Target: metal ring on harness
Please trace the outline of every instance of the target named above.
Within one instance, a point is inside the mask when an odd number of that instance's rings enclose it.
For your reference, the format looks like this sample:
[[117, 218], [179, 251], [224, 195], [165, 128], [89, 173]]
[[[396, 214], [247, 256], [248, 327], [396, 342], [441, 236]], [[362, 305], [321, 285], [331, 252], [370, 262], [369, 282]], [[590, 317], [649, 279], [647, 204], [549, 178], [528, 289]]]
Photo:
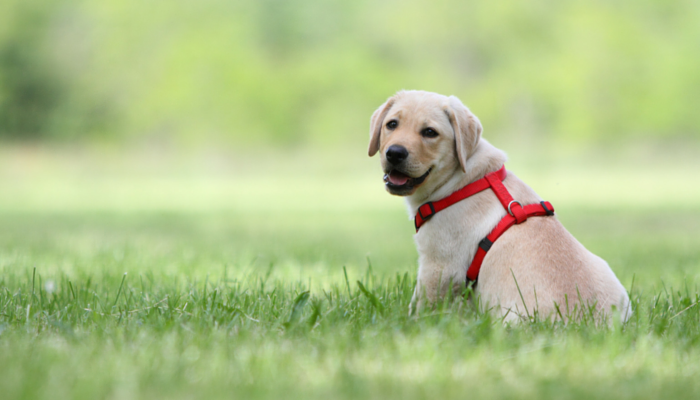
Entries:
[[523, 207], [521, 203], [520, 202], [516, 200], [511, 200], [513, 201], [510, 201], [507, 207], [507, 210], [510, 215], [514, 217], [515, 217], [513, 213], [512, 212], [511, 208], [513, 204], [513, 203], [517, 203], [521, 208]]

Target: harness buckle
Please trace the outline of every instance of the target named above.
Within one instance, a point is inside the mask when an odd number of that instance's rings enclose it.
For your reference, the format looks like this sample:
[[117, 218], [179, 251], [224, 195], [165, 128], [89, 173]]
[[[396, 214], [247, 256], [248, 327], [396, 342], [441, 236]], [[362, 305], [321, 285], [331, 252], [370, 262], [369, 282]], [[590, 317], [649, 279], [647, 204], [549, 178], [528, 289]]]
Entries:
[[486, 252], [488, 252], [493, 244], [493, 243], [488, 237], [484, 237], [479, 243], [479, 247], [485, 251]]
[[[414, 225], [416, 229], [416, 232], [418, 232], [420, 225], [421, 225], [433, 216], [436, 212], [432, 202], [428, 202], [420, 206], [418, 209], [417, 215], [414, 219]], [[422, 210], [425, 206], [429, 206], [429, 210], [426, 210], [425, 215], [424, 214], [423, 210]], [[419, 222], [418, 217], [420, 217], [420, 224], [419, 226]]]
[[[418, 213], [422, 220], [426, 221], [433, 216], [436, 212], [435, 210], [432, 202], [427, 202], [419, 207], [418, 209]], [[423, 207], [427, 205], [429, 207], [430, 211], [430, 213], [426, 213], [426, 215], [423, 214]]]
[[516, 200], [511, 200], [513, 201], [510, 201], [507, 207], [507, 211], [511, 216], [515, 217], [513, 213], [511, 208], [514, 203], [517, 203], [521, 208], [523, 207], [521, 203], [520, 202]]
[[549, 209], [546, 205], [545, 201], [541, 201], [540, 203], [543, 208], [544, 209], [547, 216], [552, 216], [554, 215], [554, 211]]

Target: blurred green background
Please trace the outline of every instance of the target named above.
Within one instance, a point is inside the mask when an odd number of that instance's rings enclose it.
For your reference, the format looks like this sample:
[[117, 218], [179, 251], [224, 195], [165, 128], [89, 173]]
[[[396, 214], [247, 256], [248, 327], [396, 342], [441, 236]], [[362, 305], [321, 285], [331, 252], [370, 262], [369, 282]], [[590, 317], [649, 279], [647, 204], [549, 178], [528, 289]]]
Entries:
[[[111, 231], [125, 247], [138, 241], [132, 221], [185, 222], [164, 230], [197, 232], [220, 251], [220, 260], [188, 270], [190, 274], [208, 273], [226, 263], [244, 265], [255, 259], [289, 265], [291, 270], [317, 276], [319, 271], [364, 270], [368, 254], [386, 271], [416, 271], [410, 224], [400, 201], [384, 192], [377, 160], [366, 157], [369, 116], [385, 99], [399, 89], [420, 89], [458, 95], [483, 121], [485, 137], [510, 154], [508, 166], [555, 206], [569, 229], [595, 251], [594, 242], [608, 243], [609, 228], [591, 223], [595, 214], [629, 234], [647, 235], [650, 242], [666, 241], [675, 225], [686, 236], [699, 233], [694, 223], [676, 224], [683, 212], [694, 222], [700, 208], [700, 188], [691, 184], [700, 170], [700, 51], [700, 3], [693, 1], [429, 1], [158, 1], [6, 0], [0, 3], [0, 217], [7, 230], [6, 265], [16, 265], [18, 245], [49, 243], [66, 254], [82, 254], [80, 242], [91, 237], [110, 243]], [[613, 266], [627, 284], [638, 270], [637, 266]], [[181, 248], [190, 236], [175, 236], [171, 248]], [[34, 250], [26, 249], [23, 264], [30, 268]], [[669, 270], [646, 270], [649, 280]], [[75, 233], [75, 247], [65, 243]], [[682, 280], [682, 272], [667, 279]]]
[[[697, 389], [699, 343], [697, 306], [700, 275], [700, 2], [693, 0], [490, 1], [188, 0], [0, 0], [0, 295], [0, 392], [11, 398], [202, 398], [225, 398], [244, 392], [278, 398], [434, 398], [437, 393], [490, 393], [493, 398], [595, 398], [608, 391], [608, 398], [680, 397]], [[357, 311], [327, 320], [299, 335], [281, 330], [299, 290], [311, 290], [310, 305], [326, 302], [324, 289], [357, 294], [356, 281], [380, 283], [397, 274], [415, 280], [417, 265], [413, 226], [400, 200], [385, 193], [377, 157], [367, 158], [369, 117], [376, 108], [399, 89], [419, 89], [457, 95], [483, 121], [484, 137], [509, 154], [508, 168], [554, 205], [563, 224], [587, 248], [604, 258], [638, 303], [637, 322], [620, 332], [533, 327], [499, 330], [479, 318], [452, 313], [434, 319], [407, 320], [400, 301], [384, 317], [368, 313], [360, 297], [350, 300]], [[251, 315], [208, 313], [225, 298], [229, 307], [250, 301]], [[283, 308], [265, 308], [285, 298]], [[98, 317], [95, 298], [105, 302]]]
[[364, 144], [370, 113], [390, 95], [400, 89], [421, 89], [459, 96], [482, 120], [488, 137], [584, 144], [669, 138], [700, 139], [700, 4], [696, 1], [627, 0], [605, 1], [418, 1], [260, 0], [147, 1], [5, 0], [0, 4], [0, 139], [63, 142], [95, 141], [111, 143], [156, 142], [175, 146], [223, 142], [237, 148], [264, 145], [284, 146]]

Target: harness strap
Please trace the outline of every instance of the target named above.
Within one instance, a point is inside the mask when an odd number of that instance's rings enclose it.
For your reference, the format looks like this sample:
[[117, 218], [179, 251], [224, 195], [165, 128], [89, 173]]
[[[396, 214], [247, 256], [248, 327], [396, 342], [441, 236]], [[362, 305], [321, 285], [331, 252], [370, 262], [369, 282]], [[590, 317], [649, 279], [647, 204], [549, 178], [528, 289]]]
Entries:
[[490, 233], [479, 244], [474, 257], [467, 271], [467, 284], [471, 281], [477, 281], [482, 262], [493, 244], [504, 232], [515, 224], [519, 224], [534, 216], [554, 216], [554, 209], [550, 202], [543, 201], [538, 204], [523, 205], [513, 198], [502, 182], [508, 176], [504, 165], [497, 171], [488, 174], [484, 177], [454, 192], [441, 200], [426, 203], [420, 206], [414, 220], [416, 231], [436, 213], [458, 202], [486, 189], [491, 188], [507, 213]]
[[491, 187], [489, 177], [500, 184], [507, 177], [507, 172], [504, 166], [497, 171], [490, 173], [484, 178], [482, 178], [454, 192], [448, 196], [438, 201], [426, 203], [420, 206], [414, 219], [415, 228], [417, 233], [421, 226], [435, 214], [456, 203], [473, 195]]
[[488, 174], [485, 178], [487, 179], [493, 192], [494, 192], [503, 206], [515, 219], [517, 224], [521, 223], [527, 219], [527, 216], [523, 209], [522, 204], [514, 199], [501, 181]]
[[[490, 249], [493, 243], [507, 230], [514, 225], [518, 223], [516, 217], [506, 214], [491, 232], [480, 242], [472, 262], [467, 271], [467, 281], [476, 281], [478, 277], [481, 265], [487, 253]], [[547, 216], [554, 215], [554, 209], [550, 202], [543, 201], [538, 204], [531, 204], [520, 208], [525, 216], [525, 220], [530, 217], [537, 216]]]

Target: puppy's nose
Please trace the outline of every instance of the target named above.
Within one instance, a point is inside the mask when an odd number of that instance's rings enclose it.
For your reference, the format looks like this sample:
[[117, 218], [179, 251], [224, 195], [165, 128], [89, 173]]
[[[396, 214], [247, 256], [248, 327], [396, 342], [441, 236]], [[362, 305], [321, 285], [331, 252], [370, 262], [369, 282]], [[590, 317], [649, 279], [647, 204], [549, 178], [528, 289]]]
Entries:
[[398, 145], [392, 145], [387, 149], [386, 154], [386, 158], [390, 163], [395, 165], [400, 163], [407, 158], [409, 154], [406, 148], [402, 146]]

